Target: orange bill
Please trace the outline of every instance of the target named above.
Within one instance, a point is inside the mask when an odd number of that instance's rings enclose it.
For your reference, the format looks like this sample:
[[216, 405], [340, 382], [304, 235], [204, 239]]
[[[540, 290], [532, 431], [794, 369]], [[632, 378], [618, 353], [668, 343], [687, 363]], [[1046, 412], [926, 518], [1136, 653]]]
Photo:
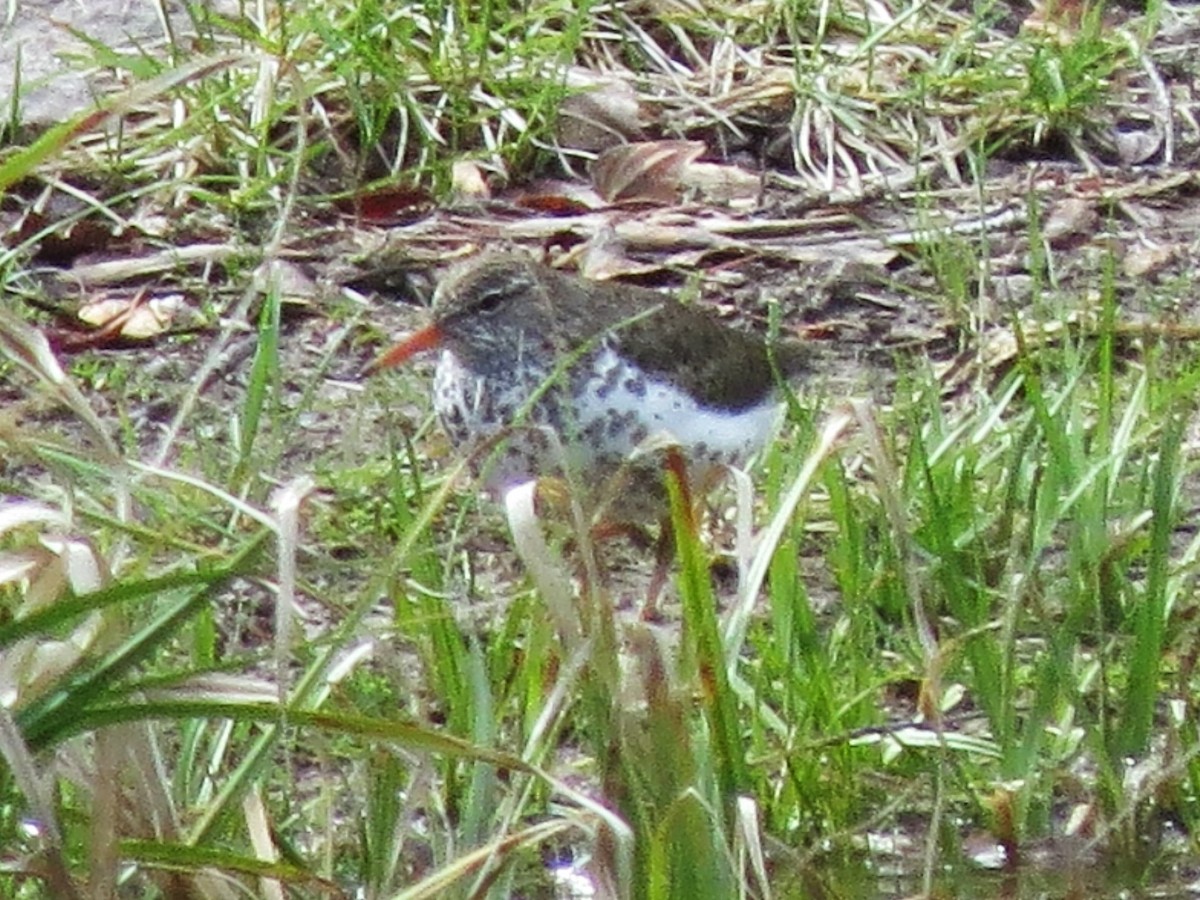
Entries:
[[391, 347], [374, 360], [367, 368], [367, 374], [373, 374], [383, 369], [394, 367], [403, 364], [413, 356], [424, 351], [438, 347], [442, 339], [442, 334], [435, 323], [413, 333], [403, 340]]

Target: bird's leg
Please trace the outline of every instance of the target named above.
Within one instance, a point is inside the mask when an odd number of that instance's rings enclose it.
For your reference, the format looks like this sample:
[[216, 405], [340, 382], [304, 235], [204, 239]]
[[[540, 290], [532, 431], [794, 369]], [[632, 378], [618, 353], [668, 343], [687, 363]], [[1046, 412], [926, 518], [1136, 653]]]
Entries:
[[597, 543], [618, 537], [626, 538], [637, 549], [643, 551], [653, 548], [655, 563], [640, 616], [644, 621], [655, 621], [659, 619], [658, 601], [666, 585], [675, 556], [675, 536], [670, 516], [663, 516], [657, 538], [652, 539], [646, 528], [638, 524], [606, 520], [596, 523], [591, 532], [592, 540]]
[[659, 619], [658, 601], [666, 584], [675, 555], [675, 534], [670, 515], [663, 517], [658, 538], [654, 543], [655, 557], [655, 565], [648, 588], [646, 598], [641, 611], [641, 619], [645, 621], [655, 621]]

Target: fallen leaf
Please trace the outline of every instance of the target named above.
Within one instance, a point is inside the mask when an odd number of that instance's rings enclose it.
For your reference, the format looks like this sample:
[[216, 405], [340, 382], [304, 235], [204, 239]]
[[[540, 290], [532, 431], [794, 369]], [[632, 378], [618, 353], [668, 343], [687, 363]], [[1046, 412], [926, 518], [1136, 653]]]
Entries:
[[665, 140], [621, 145], [605, 150], [592, 166], [592, 180], [601, 196], [611, 203], [636, 200], [672, 203], [679, 198], [684, 170], [704, 152], [706, 146], [702, 142]]
[[139, 295], [128, 297], [107, 297], [86, 302], [76, 314], [81, 321], [127, 339], [143, 340], [157, 336], [168, 329], [183, 303], [182, 294], [170, 294], [141, 300]]
[[426, 214], [433, 207], [433, 197], [422, 188], [399, 186], [394, 186], [385, 189], [359, 194], [339, 204], [345, 211], [353, 213], [363, 221], [370, 224], [391, 224], [399, 222], [411, 221]]
[[457, 160], [451, 166], [451, 180], [454, 193], [461, 199], [487, 199], [491, 197], [491, 192], [480, 166], [472, 160]]
[[256, 268], [252, 276], [252, 284], [261, 293], [273, 293], [279, 296], [285, 303], [306, 304], [318, 297], [320, 291], [315, 281], [299, 266], [289, 260], [273, 258], [266, 261]]
[[1174, 259], [1179, 249], [1178, 245], [1170, 244], [1165, 245], [1157, 244], [1136, 244], [1128, 249], [1121, 265], [1126, 276], [1137, 278], [1150, 276], [1158, 273]]
[[592, 152], [598, 152], [640, 137], [642, 133], [642, 113], [637, 93], [630, 83], [612, 76], [601, 75], [576, 67], [567, 74], [567, 88], [576, 91], [564, 99], [557, 109], [557, 141], [562, 148]]
[[578, 268], [580, 274], [586, 278], [597, 281], [605, 281], [635, 275], [644, 275], [661, 270], [663, 266], [658, 262], [645, 262], [636, 260], [623, 253], [623, 243], [610, 239], [589, 242], [581, 251]]
[[684, 186], [695, 190], [708, 202], [741, 207], [754, 206], [757, 202], [762, 186], [760, 177], [737, 166], [702, 162], [693, 162], [682, 171], [681, 181]]
[[541, 179], [528, 185], [505, 192], [503, 199], [514, 206], [554, 216], [575, 215], [603, 207], [605, 202], [591, 185], [556, 179]]
[[1164, 142], [1164, 136], [1161, 130], [1152, 126], [1139, 129], [1113, 130], [1111, 138], [1121, 164], [1127, 166], [1139, 165], [1146, 162], [1158, 153]]
[[1046, 217], [1043, 227], [1043, 236], [1051, 245], [1060, 246], [1080, 236], [1094, 234], [1099, 218], [1091, 202], [1080, 198], [1068, 197], [1052, 205]]

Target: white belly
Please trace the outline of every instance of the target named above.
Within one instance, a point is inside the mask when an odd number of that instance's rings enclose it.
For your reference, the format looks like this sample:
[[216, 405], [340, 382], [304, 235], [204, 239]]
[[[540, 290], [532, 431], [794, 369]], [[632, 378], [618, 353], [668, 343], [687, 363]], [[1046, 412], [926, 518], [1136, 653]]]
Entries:
[[[561, 384], [550, 385], [532, 407], [528, 401], [540, 384], [506, 384], [481, 378], [462, 366], [454, 355], [444, 350], [436, 369], [434, 391], [435, 405], [444, 426], [456, 445], [488, 439], [508, 427], [512, 430], [493, 460], [484, 469], [487, 490], [499, 493], [531, 478], [558, 473], [545, 432], [553, 429], [563, 447], [574, 477], [588, 485], [625, 461], [648, 437], [664, 436], [679, 444], [693, 468], [708, 469], [717, 465], [745, 466], [773, 434], [782, 418], [783, 406], [772, 395], [757, 404], [738, 410], [703, 409], [690, 395], [667, 382], [641, 374], [610, 348], [602, 348], [577, 371], [559, 376]], [[567, 391], [567, 383], [583, 390]]]

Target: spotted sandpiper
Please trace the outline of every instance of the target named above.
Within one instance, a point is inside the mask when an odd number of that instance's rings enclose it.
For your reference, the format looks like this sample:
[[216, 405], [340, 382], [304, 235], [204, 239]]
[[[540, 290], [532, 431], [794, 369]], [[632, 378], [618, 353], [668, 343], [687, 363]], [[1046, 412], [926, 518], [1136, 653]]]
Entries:
[[[744, 466], [774, 431], [783, 410], [767, 348], [762, 341], [657, 291], [621, 284], [587, 281], [514, 254], [490, 254], [454, 269], [435, 289], [431, 322], [380, 355], [371, 370], [397, 366], [422, 351], [440, 350], [434, 381], [434, 405], [444, 429], [457, 446], [506, 437], [483, 471], [485, 488], [498, 495], [529, 479], [565, 474], [569, 483], [586, 487], [605, 484], [647, 438], [663, 433], [682, 450], [691, 483], [703, 485], [723, 466]], [[611, 498], [615, 519], [642, 520], [664, 511], [661, 474], [651, 478], [623, 479], [621, 496]], [[552, 451], [551, 432], [565, 452]]]

